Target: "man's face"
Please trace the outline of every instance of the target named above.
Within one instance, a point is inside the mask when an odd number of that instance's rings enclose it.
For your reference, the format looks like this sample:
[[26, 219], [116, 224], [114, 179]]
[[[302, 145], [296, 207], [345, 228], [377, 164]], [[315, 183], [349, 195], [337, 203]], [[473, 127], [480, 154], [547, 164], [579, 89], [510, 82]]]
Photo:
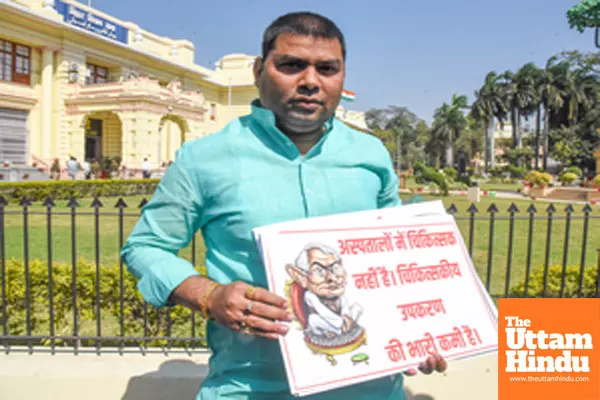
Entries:
[[280, 128], [288, 134], [304, 134], [316, 132], [334, 113], [340, 101], [345, 75], [341, 43], [336, 39], [327, 39], [301, 35], [283, 34], [277, 38], [274, 47], [265, 60], [258, 60], [254, 70], [256, 82], [260, 93], [261, 104], [275, 113]]
[[344, 294], [346, 279], [346, 272], [341, 264], [335, 260], [334, 255], [327, 255], [317, 249], [313, 249], [308, 252], [309, 269], [308, 274], [308, 290], [321, 297], [325, 297], [329, 298], [338, 297]]

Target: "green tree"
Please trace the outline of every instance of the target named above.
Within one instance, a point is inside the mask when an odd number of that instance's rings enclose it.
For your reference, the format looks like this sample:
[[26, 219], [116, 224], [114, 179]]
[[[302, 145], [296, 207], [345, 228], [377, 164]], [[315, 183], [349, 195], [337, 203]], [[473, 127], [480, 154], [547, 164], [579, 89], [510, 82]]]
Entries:
[[591, 28], [595, 30], [595, 43], [596, 47], [600, 48], [600, 0], [582, 0], [581, 2], [575, 5], [567, 11], [567, 19], [571, 29], [575, 29], [582, 33], [587, 29]]
[[[423, 128], [419, 132], [419, 127], [425, 123], [406, 107], [390, 106], [383, 109], [371, 109], [365, 113], [365, 118], [367, 125], [373, 132], [377, 136], [383, 141], [391, 156], [395, 161], [396, 168], [401, 170], [404, 166], [410, 168], [413, 163], [424, 157], [424, 146], [427, 139], [422, 136]], [[425, 124], [426, 131], [428, 131]]]
[[466, 127], [467, 123], [463, 110], [468, 107], [468, 100], [466, 96], [454, 94], [452, 98], [451, 104], [444, 103], [441, 107], [436, 110], [434, 116], [434, 122], [432, 128], [436, 133], [436, 136], [444, 141], [447, 153], [446, 158], [446, 165], [452, 169], [454, 166], [454, 153], [453, 144], [460, 136]]
[[471, 117], [475, 120], [481, 123], [484, 129], [484, 160], [485, 170], [487, 173], [489, 165], [494, 169], [494, 119], [499, 116], [501, 121], [502, 116], [506, 114], [507, 108], [504, 102], [503, 86], [501, 83], [501, 77], [495, 72], [490, 72], [486, 75], [484, 85], [475, 92], [475, 100], [471, 108]]

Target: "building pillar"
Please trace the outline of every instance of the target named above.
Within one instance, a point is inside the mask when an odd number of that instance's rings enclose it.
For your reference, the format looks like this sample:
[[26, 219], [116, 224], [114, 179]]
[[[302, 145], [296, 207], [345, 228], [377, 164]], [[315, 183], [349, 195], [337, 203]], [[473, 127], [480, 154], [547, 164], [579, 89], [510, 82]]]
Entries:
[[52, 118], [53, 104], [53, 79], [54, 73], [53, 68], [54, 54], [54, 50], [50, 48], [42, 48], [42, 77], [41, 81], [42, 87], [41, 116], [41, 125], [40, 152], [39, 156], [48, 162], [52, 156], [52, 146], [53, 132], [52, 128], [53, 124]]

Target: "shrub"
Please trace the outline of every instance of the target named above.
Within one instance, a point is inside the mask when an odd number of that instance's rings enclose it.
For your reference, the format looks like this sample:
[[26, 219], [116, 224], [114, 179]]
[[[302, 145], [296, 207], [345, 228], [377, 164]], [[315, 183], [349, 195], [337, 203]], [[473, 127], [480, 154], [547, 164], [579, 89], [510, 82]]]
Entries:
[[572, 183], [576, 180], [577, 180], [578, 176], [574, 173], [569, 172], [565, 172], [560, 178], [560, 181], [563, 183], [568, 185]]
[[416, 163], [414, 169], [415, 179], [416, 183], [420, 184], [431, 183], [435, 183], [438, 187], [441, 194], [445, 196], [448, 195], [448, 185], [447, 178], [443, 174], [438, 172], [434, 169], [425, 165], [422, 163]]
[[553, 182], [552, 176], [549, 173], [536, 171], [530, 171], [525, 177], [526, 182], [533, 186], [546, 186]]
[[565, 173], [570, 173], [576, 175], [576, 179], [578, 179], [582, 176], [583, 172], [581, 169], [576, 166], [571, 166], [565, 170]]
[[[579, 286], [580, 282], [580, 266], [568, 266], [566, 270], [564, 297], [570, 298], [573, 297], [578, 297]], [[560, 297], [563, 272], [562, 266], [550, 266], [548, 270], [548, 281], [546, 297]], [[598, 276], [598, 270], [594, 267], [589, 267], [585, 269], [582, 290], [582, 297], [590, 298], [596, 296]], [[545, 272], [543, 266], [532, 272], [529, 282], [527, 297], [543, 297], [544, 277]], [[520, 284], [516, 285], [509, 291], [510, 297], [523, 297], [525, 294], [525, 284], [524, 280]]]
[[600, 175], [598, 175], [594, 178], [594, 182], [595, 186], [600, 187]]
[[13, 202], [21, 200], [24, 196], [33, 201], [42, 201], [49, 196], [56, 200], [64, 200], [74, 197], [92, 197], [97, 196], [101, 197], [114, 196], [146, 195], [154, 192], [160, 180], [158, 179], [133, 179], [129, 180], [88, 180], [56, 181], [20, 182], [6, 182], [0, 183], [0, 195]]
[[444, 170], [443, 168], [443, 173], [449, 178], [454, 181], [458, 178], [458, 172], [456, 169], [452, 168], [445, 168]]
[[519, 167], [513, 165], [509, 165], [507, 168], [507, 172], [509, 172], [510, 173], [512, 178], [521, 179], [527, 174], [527, 169]]
[[[187, 308], [180, 306], [160, 310], [149, 305], [147, 307], [147, 324], [144, 323], [145, 302], [136, 287], [136, 279], [125, 269], [123, 274], [124, 330], [126, 336], [144, 336], [144, 326], [148, 336], [161, 337], [168, 334], [167, 314], [170, 313], [171, 325], [171, 336], [191, 337], [191, 311]], [[6, 270], [7, 276], [6, 302], [7, 308], [8, 334], [17, 336], [26, 335], [25, 271], [24, 262], [15, 260], [7, 260]], [[95, 335], [96, 307], [96, 265], [80, 260], [76, 267], [77, 316], [80, 336]], [[120, 267], [100, 265], [99, 297], [102, 321], [103, 335], [114, 337], [120, 334], [119, 322], [121, 317], [120, 306]], [[73, 335], [72, 268], [70, 264], [52, 264], [53, 288], [52, 292], [55, 327], [55, 331], [58, 336]], [[29, 262], [31, 318], [32, 335], [49, 335], [49, 310], [48, 267], [47, 262], [35, 260]], [[199, 314], [196, 319], [196, 336], [205, 337], [204, 322]], [[149, 341], [148, 346], [164, 346], [168, 342], [164, 340]], [[82, 341], [81, 346], [94, 345], [93, 341]], [[183, 341], [173, 341], [170, 345], [177, 346], [183, 345]], [[49, 345], [49, 341], [44, 340], [37, 344]], [[60, 339], [57, 344], [72, 344]], [[204, 268], [196, 267], [202, 273]], [[112, 345], [118, 345], [119, 341], [115, 341]], [[142, 341], [134, 343], [141, 346]]]

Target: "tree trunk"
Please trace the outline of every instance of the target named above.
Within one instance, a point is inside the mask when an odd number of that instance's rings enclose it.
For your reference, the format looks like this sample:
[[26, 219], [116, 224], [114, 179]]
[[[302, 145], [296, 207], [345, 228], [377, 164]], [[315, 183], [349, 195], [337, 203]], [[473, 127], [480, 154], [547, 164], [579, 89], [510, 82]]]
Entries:
[[451, 144], [448, 144], [446, 152], [446, 159], [447, 167], [450, 168], [454, 168], [454, 159], [453, 148]]
[[548, 129], [549, 131], [549, 107], [546, 105], [544, 105], [544, 114], [543, 137], [543, 170], [547, 171], [548, 162], [549, 154], [548, 156], [549, 148], [549, 140], [548, 138], [549, 134]]
[[538, 170], [539, 168], [539, 158], [540, 154], [539, 150], [540, 146], [541, 124], [541, 117], [542, 113], [541, 108], [541, 104], [537, 106], [536, 117], [536, 133], [535, 150], [534, 155], [535, 153], [535, 169]]
[[517, 148], [517, 113], [515, 108], [514, 107], [511, 111], [511, 118], [512, 132], [512, 136], [513, 148]]
[[517, 147], [520, 149], [522, 149], [523, 145], [521, 127], [521, 118], [520, 114], [517, 114], [516, 122], [517, 142]]
[[494, 129], [493, 118], [490, 123], [490, 132], [489, 136], [490, 144], [490, 168], [495, 168], [495, 151], [494, 144], [495, 146], [494, 139]]
[[483, 123], [485, 124], [484, 133], [484, 170], [487, 174], [488, 171], [489, 151], [489, 147], [490, 125], [491, 125], [487, 120]]

